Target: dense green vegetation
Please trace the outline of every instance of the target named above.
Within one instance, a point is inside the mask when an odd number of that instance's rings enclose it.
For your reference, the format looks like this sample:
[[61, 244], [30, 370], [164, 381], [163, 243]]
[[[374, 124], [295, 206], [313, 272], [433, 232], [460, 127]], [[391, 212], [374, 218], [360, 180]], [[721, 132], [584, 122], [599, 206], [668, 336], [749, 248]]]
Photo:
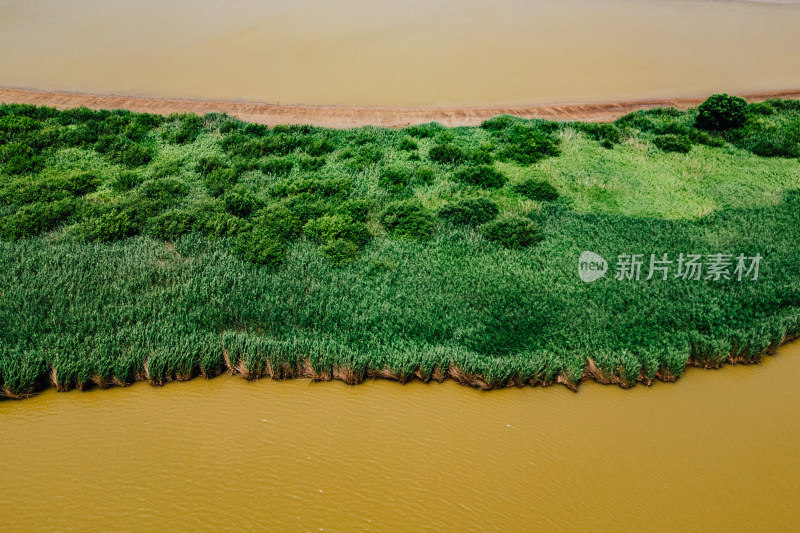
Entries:
[[[233, 369], [249, 377], [305, 375], [358, 381], [368, 375], [389, 375], [398, 379], [454, 377], [481, 386], [558, 381], [575, 385], [592, 357], [599, 378], [626, 383], [679, 376], [687, 361], [714, 366], [726, 360], [755, 360], [800, 328], [800, 100], [751, 104], [720, 94], [694, 110], [655, 109], [635, 112], [609, 124], [561, 123], [499, 116], [478, 127], [446, 128], [435, 123], [394, 130], [370, 127], [347, 130], [248, 124], [224, 115], [155, 115], [11, 105], [0, 105], [0, 383], [6, 395], [26, 395], [51, 382], [64, 389], [146, 378], [155, 383]], [[758, 280], [616, 280], [613, 262], [622, 254], [728, 254], [763, 255]], [[611, 273], [589, 285], [577, 276], [577, 257], [587, 249], [609, 258]]]

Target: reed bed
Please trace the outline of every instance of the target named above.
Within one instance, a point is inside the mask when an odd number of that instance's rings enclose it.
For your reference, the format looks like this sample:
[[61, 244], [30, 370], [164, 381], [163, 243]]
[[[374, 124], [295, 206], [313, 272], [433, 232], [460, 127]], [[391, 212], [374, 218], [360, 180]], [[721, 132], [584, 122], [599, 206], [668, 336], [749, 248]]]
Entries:
[[[557, 123], [498, 117], [477, 128], [445, 128], [436, 124], [393, 130], [374, 128], [331, 130], [301, 126], [268, 128], [239, 122], [223, 115], [158, 117], [125, 112], [59, 111], [29, 106], [0, 106], [0, 390], [5, 397], [23, 397], [51, 385], [63, 390], [124, 385], [141, 379], [156, 384], [230, 372], [250, 379], [303, 377], [356, 383], [369, 378], [440, 380], [449, 378], [481, 388], [560, 383], [575, 389], [583, 378], [626, 386], [678, 378], [687, 365], [717, 367], [725, 363], [754, 363], [800, 333], [800, 153], [800, 102], [776, 101], [739, 108], [745, 121], [720, 130], [704, 128], [698, 110], [637, 112], [611, 124]], [[761, 254], [759, 279], [645, 279], [615, 279], [613, 262], [621, 254]], [[579, 279], [577, 260], [588, 249], [609, 260], [607, 277], [588, 284]]]

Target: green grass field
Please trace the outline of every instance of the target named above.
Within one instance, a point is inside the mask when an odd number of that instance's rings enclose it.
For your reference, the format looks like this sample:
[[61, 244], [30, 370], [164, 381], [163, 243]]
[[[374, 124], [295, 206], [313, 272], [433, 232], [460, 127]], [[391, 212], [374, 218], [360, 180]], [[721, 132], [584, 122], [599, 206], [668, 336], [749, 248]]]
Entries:
[[[154, 383], [233, 371], [250, 378], [306, 376], [357, 382], [372, 375], [404, 380], [453, 378], [481, 387], [560, 382], [574, 387], [583, 376], [625, 385], [679, 377], [687, 363], [714, 367], [726, 362], [755, 362], [800, 330], [800, 100], [757, 103], [714, 97], [698, 109], [637, 111], [610, 124], [562, 123], [499, 116], [478, 127], [445, 128], [435, 123], [395, 130], [370, 127], [347, 130], [247, 124], [223, 115], [164, 117], [120, 111], [59, 110], [21, 105], [0, 105], [0, 389], [5, 396], [26, 396], [52, 384], [63, 390], [147, 379]], [[590, 250], [609, 260], [607, 276], [588, 284], [578, 276], [578, 256]], [[679, 254], [699, 254], [705, 268], [699, 280], [677, 278]], [[640, 279], [616, 279], [620, 254], [642, 254]], [[758, 277], [736, 274], [738, 255], [760, 258]], [[651, 255], [672, 260], [666, 280], [659, 273], [647, 280]], [[731, 263], [717, 280], [708, 269], [714, 254], [729, 254]]]

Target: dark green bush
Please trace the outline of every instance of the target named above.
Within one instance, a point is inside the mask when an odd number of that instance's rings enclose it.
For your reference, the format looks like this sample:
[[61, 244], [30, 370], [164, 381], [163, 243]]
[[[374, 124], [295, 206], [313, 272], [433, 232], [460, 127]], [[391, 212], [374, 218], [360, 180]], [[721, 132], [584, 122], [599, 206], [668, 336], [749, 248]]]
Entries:
[[748, 104], [747, 110], [749, 114], [756, 115], [767, 116], [775, 114], [776, 110], [774, 106], [768, 100], [763, 102], [756, 102]]
[[414, 177], [414, 181], [424, 184], [428, 184], [433, 182], [435, 178], [436, 174], [436, 170], [430, 166], [421, 166], [416, 169]]
[[93, 174], [88, 172], [72, 172], [64, 175], [54, 175], [50, 174], [33, 177], [16, 178], [0, 188], [0, 202], [15, 205], [19, 205], [37, 202], [50, 202], [60, 200], [72, 196], [80, 196], [96, 190], [101, 181]]
[[406, 167], [395, 165], [393, 166], [385, 167], [382, 171], [379, 181], [379, 185], [391, 193], [400, 193], [409, 185], [411, 178], [411, 172]]
[[344, 266], [357, 260], [359, 255], [359, 248], [352, 242], [348, 240], [343, 240], [339, 239], [328, 242], [324, 244], [320, 247], [320, 253], [330, 261], [334, 266]]
[[254, 194], [250, 188], [243, 185], [236, 185], [223, 195], [223, 202], [227, 211], [239, 217], [247, 217], [254, 211], [262, 206], [263, 202]]
[[405, 151], [413, 151], [418, 149], [418, 145], [412, 138], [405, 137], [399, 142], [398, 149]]
[[168, 241], [174, 241], [179, 237], [189, 232], [193, 228], [195, 221], [195, 217], [190, 211], [183, 209], [177, 209], [164, 212], [149, 220], [147, 225], [148, 232], [151, 236]]
[[324, 138], [312, 138], [305, 143], [304, 150], [307, 154], [313, 157], [318, 157], [323, 156], [332, 152], [335, 150], [335, 145], [331, 140]]
[[429, 159], [438, 163], [447, 164], [457, 164], [465, 162], [467, 160], [467, 156], [464, 151], [456, 145], [451, 143], [444, 143], [432, 147], [430, 150], [428, 155]]
[[25, 116], [5, 116], [0, 119], [0, 134], [6, 134], [11, 136], [15, 136], [19, 134], [36, 130], [41, 128], [41, 122]]
[[546, 181], [532, 178], [529, 178], [511, 185], [513, 191], [523, 196], [532, 200], [543, 201], [554, 201], [560, 196], [556, 188]]
[[454, 174], [454, 178], [458, 181], [466, 184], [484, 188], [500, 188], [505, 184], [506, 180], [505, 176], [499, 171], [492, 167], [485, 165], [474, 165], [459, 168]]
[[336, 213], [342, 214], [351, 217], [354, 221], [365, 222], [368, 217], [370, 212], [374, 211], [377, 207], [377, 202], [369, 199], [350, 199], [339, 205], [336, 209]]
[[214, 171], [220, 169], [226, 168], [229, 166], [223, 160], [216, 156], [207, 157], [206, 155], [200, 158], [195, 171], [205, 176], [210, 174]]
[[416, 125], [405, 128], [405, 132], [413, 137], [420, 138], [427, 138], [432, 137], [444, 130], [444, 126], [436, 122], [431, 122], [431, 123]]
[[571, 124], [574, 127], [585, 134], [590, 138], [598, 142], [605, 148], [613, 148], [613, 146], [620, 143], [622, 139], [622, 134], [620, 129], [612, 123], [575, 122]]
[[696, 126], [701, 129], [718, 131], [722, 131], [740, 127], [744, 125], [747, 119], [747, 102], [742, 98], [725, 94], [716, 94], [711, 96], [698, 107], [698, 114], [696, 120]]
[[18, 143], [10, 143], [0, 148], [0, 162], [2, 165], [1, 170], [10, 175], [32, 174], [40, 171], [44, 166], [44, 161], [42, 157], [38, 155], [28, 146]]
[[347, 240], [359, 247], [363, 246], [370, 240], [371, 236], [366, 226], [363, 222], [357, 222], [348, 216], [341, 214], [334, 214], [312, 220], [305, 224], [303, 230], [303, 234], [313, 241], [319, 243], [329, 243], [335, 240]]
[[247, 221], [226, 212], [223, 213], [212, 213], [205, 217], [200, 225], [200, 229], [205, 233], [216, 237], [235, 236], [251, 230], [251, 226]]
[[120, 172], [117, 178], [111, 184], [113, 190], [120, 192], [130, 191], [142, 183], [145, 179], [143, 175], [136, 171], [129, 170]]
[[260, 170], [266, 174], [271, 174], [277, 176], [287, 176], [291, 171], [295, 163], [289, 158], [272, 156], [263, 159], [260, 165]]
[[172, 114], [167, 117], [168, 124], [166, 124], [161, 136], [165, 141], [172, 144], [185, 144], [193, 142], [203, 132], [204, 126], [204, 122], [202, 118], [194, 114]]
[[213, 196], [220, 196], [235, 185], [238, 179], [236, 171], [230, 168], [217, 168], [205, 176], [204, 181], [206, 187], [209, 193]]
[[252, 231], [240, 234], [236, 239], [234, 249], [237, 256], [246, 261], [259, 265], [271, 268], [275, 268], [281, 264], [286, 256], [286, 248], [283, 242], [270, 232], [266, 232], [257, 228]]
[[460, 225], [467, 225], [475, 227], [493, 220], [499, 213], [498, 206], [490, 199], [481, 197], [465, 199], [443, 206], [439, 211], [439, 215], [452, 223]]
[[775, 127], [766, 127], [734, 143], [739, 147], [745, 149], [759, 156], [766, 157], [785, 157], [789, 158], [800, 157], [800, 127], [796, 127], [794, 131], [786, 127], [781, 128]]
[[519, 120], [519, 119], [510, 115], [500, 115], [484, 121], [479, 125], [483, 129], [495, 132], [503, 130], [507, 128]]
[[144, 197], [160, 205], [168, 205], [176, 201], [180, 198], [188, 194], [188, 186], [182, 181], [175, 178], [160, 178], [162, 179], [149, 180], [142, 184], [139, 192]]
[[288, 242], [300, 236], [303, 228], [303, 222], [290, 210], [286, 206], [279, 203], [269, 205], [253, 214], [252, 219], [253, 230], [262, 234], [268, 234], [273, 236], [281, 241]]
[[140, 230], [140, 220], [143, 216], [130, 207], [115, 207], [96, 218], [88, 220], [81, 225], [80, 233], [88, 240], [109, 242], [118, 240], [138, 234]]
[[300, 220], [303, 224], [308, 221], [317, 218], [333, 213], [333, 206], [326, 199], [307, 192], [289, 196], [280, 203], [290, 210], [292, 214]]
[[668, 134], [662, 135], [655, 138], [653, 142], [656, 147], [663, 151], [669, 152], [688, 153], [692, 147], [692, 142], [690, 138], [684, 135]]
[[348, 161], [348, 166], [357, 170], [363, 170], [379, 163], [384, 157], [384, 150], [379, 145], [373, 144], [366, 144], [358, 149]]
[[0, 237], [4, 240], [17, 240], [23, 238], [35, 236], [43, 232], [51, 230], [74, 213], [75, 209], [75, 202], [71, 198], [49, 203], [40, 202], [23, 205], [14, 214], [0, 218]]
[[496, 242], [507, 248], [515, 249], [519, 249], [531, 246], [542, 240], [542, 236], [540, 231], [534, 222], [526, 218], [515, 216], [504, 216], [481, 226], [479, 230], [486, 239]]
[[348, 178], [313, 179], [307, 178], [305, 179], [298, 179], [284, 180], [275, 184], [271, 189], [271, 194], [278, 197], [298, 194], [303, 193], [317, 194], [326, 197], [335, 196], [344, 197], [349, 196], [352, 189], [352, 180]]
[[123, 137], [107, 134], [99, 138], [94, 147], [100, 153], [107, 155], [112, 162], [129, 167], [136, 167], [148, 164], [152, 159], [151, 151], [140, 145]]
[[381, 223], [393, 234], [398, 236], [415, 239], [424, 239], [429, 237], [433, 233], [434, 227], [434, 218], [432, 214], [423, 207], [419, 201], [410, 198], [409, 200], [393, 202], [387, 205], [381, 216]]
[[498, 156], [503, 160], [510, 160], [525, 165], [531, 165], [547, 157], [554, 157], [560, 155], [561, 151], [558, 145], [558, 140], [550, 135], [521, 124], [516, 124], [510, 132], [503, 134], [501, 138], [504, 144], [498, 151]]

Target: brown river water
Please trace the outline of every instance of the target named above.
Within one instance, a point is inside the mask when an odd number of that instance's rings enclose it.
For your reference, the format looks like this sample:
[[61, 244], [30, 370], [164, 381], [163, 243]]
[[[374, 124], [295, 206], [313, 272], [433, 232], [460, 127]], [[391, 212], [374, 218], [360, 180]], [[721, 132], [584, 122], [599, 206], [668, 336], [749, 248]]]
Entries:
[[381, 379], [350, 387], [341, 382], [313, 383], [306, 380], [248, 382], [238, 377], [201, 378], [156, 388], [142, 382], [127, 388], [59, 393], [51, 389], [25, 401], [0, 401], [0, 530], [178, 530], [244, 528], [296, 531], [411, 530], [543, 530], [800, 531], [800, 343], [793, 343], [758, 365], [706, 370], [690, 368], [678, 382], [629, 389], [584, 382], [576, 394], [561, 386], [479, 391], [452, 382], [399, 384]]
[[134, 2], [100, 0], [0, 0], [0, 86], [185, 98], [240, 99], [287, 104], [321, 104], [377, 106], [497, 105], [668, 97], [800, 87], [800, 2], [748, 2], [701, 0], [524, 0], [431, 2], [420, 0], [240, 0], [232, 3], [215, 0], [138, 0]]

